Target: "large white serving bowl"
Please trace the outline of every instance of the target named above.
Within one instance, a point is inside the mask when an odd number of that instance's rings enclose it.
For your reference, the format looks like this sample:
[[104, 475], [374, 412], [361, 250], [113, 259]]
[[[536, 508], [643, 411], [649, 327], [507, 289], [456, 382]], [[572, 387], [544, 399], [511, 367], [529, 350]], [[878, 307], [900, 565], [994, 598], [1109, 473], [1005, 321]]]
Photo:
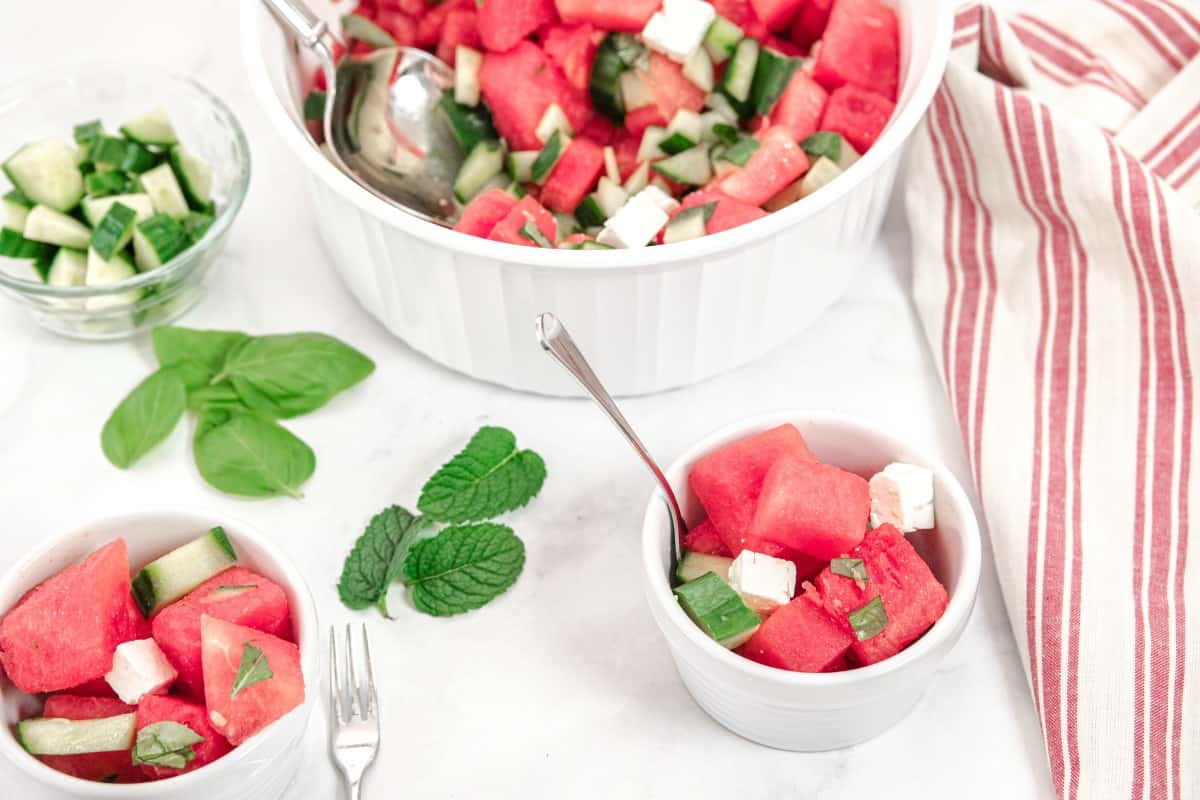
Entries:
[[[374, 197], [322, 156], [305, 130], [289, 41], [261, 2], [242, 2], [242, 46], [251, 81], [265, 113], [304, 168], [315, 210], [314, 221], [339, 273], [361, 304], [399, 338], [437, 362], [482, 380], [532, 392], [577, 395], [581, 390], [541, 353], [533, 332], [534, 315], [550, 310], [566, 323], [614, 395], [650, 393], [695, 382], [753, 360], [803, 330], [845, 291], [880, 229], [908, 138], [931, 102], [947, 63], [953, 23], [951, 0], [889, 0], [899, 13], [902, 69], [899, 104], [888, 128], [865, 156], [829, 186], [775, 214], [733, 230], [678, 244], [613, 252], [544, 250], [473, 238], [421, 220]], [[309, 0], [316, 13], [330, 19], [345, 12], [344, 3]]]

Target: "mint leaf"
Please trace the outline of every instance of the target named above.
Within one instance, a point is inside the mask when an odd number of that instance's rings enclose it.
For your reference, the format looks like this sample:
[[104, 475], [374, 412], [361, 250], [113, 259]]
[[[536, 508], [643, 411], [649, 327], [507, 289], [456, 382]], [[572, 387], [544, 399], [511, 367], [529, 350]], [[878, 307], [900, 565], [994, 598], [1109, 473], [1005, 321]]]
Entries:
[[465, 448], [432, 476], [423, 488], [418, 504], [421, 513], [434, 520], [450, 523], [458, 523], [484, 520], [525, 505], [540, 491], [546, 476], [545, 464], [539, 455], [529, 450], [517, 450], [515, 437], [509, 430], [497, 427], [482, 427]]
[[849, 613], [849, 622], [858, 641], [864, 641], [877, 635], [887, 627], [889, 621], [881, 597], [877, 595], [863, 607]]
[[209, 409], [199, 423], [193, 447], [196, 466], [202, 477], [213, 487], [230, 494], [253, 497], [287, 496], [302, 498], [299, 488], [315, 471], [315, 455], [307, 444], [273, 421], [249, 413], [230, 415], [225, 409]]
[[829, 131], [818, 131], [805, 138], [800, 144], [807, 155], [814, 160], [821, 157], [827, 158], [835, 163], [839, 162], [841, 156], [842, 138], [840, 134]]
[[346, 559], [338, 586], [339, 596], [345, 606], [358, 611], [376, 604], [385, 617], [390, 617], [386, 604], [387, 591], [391, 583], [402, 576], [405, 560], [412, 545], [418, 536], [429, 524], [424, 518], [414, 516], [402, 507], [390, 506], [373, 517]]
[[144, 380], [123, 399], [106, 422], [101, 435], [102, 450], [110, 462], [121, 469], [127, 468], [143, 455], [167, 438], [182, 417], [186, 404], [186, 389], [183, 381], [177, 373], [170, 369], [161, 369]]
[[241, 332], [191, 329], [173, 326], [161, 326], [153, 329], [151, 336], [155, 355], [160, 365], [176, 367], [190, 392], [207, 385], [221, 368], [229, 351], [238, 344], [249, 339], [248, 335]]
[[869, 581], [869, 578], [865, 563], [862, 558], [835, 558], [830, 561], [830, 568], [832, 573], [863, 582]]
[[243, 651], [240, 663], [231, 690], [230, 697], [234, 698], [242, 691], [255, 684], [269, 679], [273, 677], [267, 658], [261, 650], [247, 641], [243, 646]]
[[182, 769], [196, 757], [192, 746], [204, 742], [205, 738], [181, 723], [170, 721], [163, 721], [147, 725], [138, 731], [132, 754], [132, 764], [136, 764]]
[[515, 581], [524, 566], [525, 552], [523, 543], [508, 527], [491, 522], [447, 528], [435, 537], [418, 542], [409, 552], [404, 565], [404, 578], [412, 590], [412, 601], [418, 610], [434, 616], [451, 616], [481, 607], [508, 589]]

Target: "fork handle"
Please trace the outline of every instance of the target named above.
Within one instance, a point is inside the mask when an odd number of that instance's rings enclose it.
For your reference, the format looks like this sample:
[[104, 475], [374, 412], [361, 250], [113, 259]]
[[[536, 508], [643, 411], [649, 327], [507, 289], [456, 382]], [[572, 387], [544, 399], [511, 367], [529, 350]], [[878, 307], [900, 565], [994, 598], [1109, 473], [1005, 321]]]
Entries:
[[355, 780], [348, 778], [346, 782], [347, 788], [347, 794], [348, 800], [360, 800], [361, 796], [361, 779]]

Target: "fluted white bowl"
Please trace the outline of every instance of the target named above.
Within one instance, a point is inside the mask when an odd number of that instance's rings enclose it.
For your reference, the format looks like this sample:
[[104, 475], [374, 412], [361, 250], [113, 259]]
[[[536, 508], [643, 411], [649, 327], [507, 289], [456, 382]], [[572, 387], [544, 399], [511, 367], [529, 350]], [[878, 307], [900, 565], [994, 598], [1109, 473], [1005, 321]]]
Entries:
[[[260, 2], [242, 3], [243, 53], [257, 97], [276, 130], [303, 165], [315, 210], [315, 224], [344, 281], [362, 305], [408, 345], [448, 367], [489, 382], [538, 393], [577, 395], [581, 390], [541, 353], [532, 331], [535, 314], [553, 310], [569, 327], [615, 395], [653, 393], [704, 379], [753, 360], [803, 330], [847, 289], [882, 223], [907, 140], [932, 100], [948, 59], [953, 20], [952, 0], [888, 0], [899, 12], [902, 65], [899, 104], [888, 127], [870, 151], [835, 182], [807, 198], [765, 218], [719, 234], [673, 245], [618, 251], [541, 250], [467, 236], [418, 219], [374, 197], [331, 164], [314, 145], [303, 124], [297, 77], [291, 65], [292, 44]], [[346, 10], [330, 0], [309, 0], [316, 13], [330, 19]]]

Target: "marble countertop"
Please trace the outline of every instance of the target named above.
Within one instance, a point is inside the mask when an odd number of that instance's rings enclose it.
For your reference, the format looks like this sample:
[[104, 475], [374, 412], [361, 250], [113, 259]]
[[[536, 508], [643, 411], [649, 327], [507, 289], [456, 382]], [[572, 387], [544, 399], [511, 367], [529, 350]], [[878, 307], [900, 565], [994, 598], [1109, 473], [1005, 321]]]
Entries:
[[[0, 566], [10, 564], [36, 543], [94, 517], [146, 504], [180, 504], [242, 517], [270, 535], [296, 560], [309, 581], [324, 623], [368, 620], [383, 694], [383, 754], [367, 778], [365, 797], [661, 798], [1053, 797], [1037, 722], [992, 566], [986, 561], [979, 601], [965, 634], [912, 716], [877, 741], [818, 756], [777, 752], [742, 740], [708, 719], [688, 697], [644, 604], [637, 574], [640, 521], [652, 480], [589, 402], [532, 397], [476, 382], [438, 367], [406, 347], [360, 310], [337, 278], [317, 238], [298, 165], [269, 128], [248, 87], [237, 44], [236, 0], [201, 3], [67, 0], [53, 5], [8, 3], [0, 30], [0, 72], [13, 81], [51, 53], [66, 60], [114, 57], [112, 42], [127, 43], [138, 59], [193, 75], [228, 101], [248, 130], [256, 165], [251, 191], [207, 298], [182, 324], [263, 332], [322, 330], [346, 339], [375, 358], [379, 369], [365, 384], [291, 426], [318, 452], [318, 467], [303, 500], [242, 501], [218, 494], [201, 482], [189, 457], [186, 425], [128, 473], [111, 468], [99, 449], [99, 428], [122, 395], [153, 368], [148, 341], [84, 345], [41, 332], [16, 305], [0, 302], [0, 506], [5, 511]], [[908, 244], [902, 215], [894, 208], [884, 235], [851, 292], [808, 331], [758, 363], [700, 385], [624, 403], [627, 415], [659, 457], [668, 461], [703, 433], [746, 415], [787, 406], [835, 409], [872, 419], [942, 453], [963, 477], [967, 474], [957, 431], [907, 294]], [[453, 619], [430, 619], [395, 601], [395, 621], [346, 611], [337, 601], [335, 584], [342, 558], [371, 516], [389, 503], [413, 504], [423, 480], [482, 423], [504, 424], [545, 457], [550, 476], [541, 497], [510, 520], [529, 548], [527, 567], [514, 589], [485, 610]], [[290, 798], [337, 798], [337, 776], [325, 753], [323, 708], [310, 731], [306, 763]], [[0, 762], [5, 797], [44, 798], [15, 768]]]

